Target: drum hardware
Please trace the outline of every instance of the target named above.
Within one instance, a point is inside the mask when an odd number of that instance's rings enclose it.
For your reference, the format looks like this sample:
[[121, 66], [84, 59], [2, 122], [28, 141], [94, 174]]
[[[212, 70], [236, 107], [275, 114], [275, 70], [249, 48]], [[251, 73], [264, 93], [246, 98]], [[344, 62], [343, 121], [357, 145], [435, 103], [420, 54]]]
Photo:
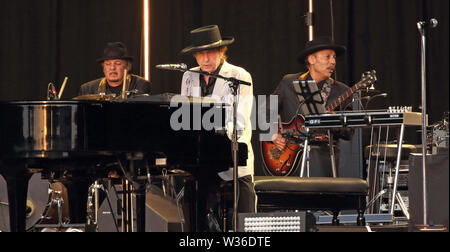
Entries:
[[[108, 188], [112, 189], [117, 193], [114, 186], [110, 185], [111, 180], [107, 180], [109, 185], [106, 185], [99, 180], [96, 180], [89, 189], [88, 201], [87, 210], [87, 223], [90, 227], [93, 232], [99, 232], [99, 219], [100, 211], [100, 207], [106, 199], [109, 209], [108, 214], [112, 214], [112, 220], [117, 232], [119, 232], [119, 229], [116, 217], [112, 207]], [[107, 195], [102, 199], [100, 196], [100, 192], [103, 192]]]
[[[35, 224], [34, 228], [40, 230], [40, 232], [60, 232], [64, 230], [64, 232], [84, 232], [83, 230], [87, 226], [84, 224], [70, 224], [70, 216], [63, 216], [64, 212], [63, 207], [67, 203], [64, 201], [63, 190], [56, 190], [49, 187], [48, 193], [51, 199], [47, 206], [47, 211], [41, 218], [40, 224]], [[53, 220], [53, 216], [49, 216], [51, 213], [51, 209], [56, 205], [57, 217], [57, 223], [55, 224], [45, 223], [50, 222]]]
[[106, 94], [102, 93], [104, 94], [85, 95], [79, 96], [72, 98], [72, 100], [79, 101], [86, 100], [103, 101], [110, 101], [116, 99], [116, 95], [114, 94]]
[[99, 182], [97, 179], [94, 183], [89, 189], [87, 208], [87, 223], [90, 225], [96, 226], [95, 227], [98, 232], [98, 226], [97, 228], [98, 220], [98, 211], [100, 202], [99, 201], [99, 191], [100, 189], [106, 193], [108, 193], [107, 192], [103, 186], [103, 185], [99, 184]]
[[[146, 184], [149, 179], [149, 168], [144, 158], [144, 154], [140, 152], [134, 153], [127, 153], [126, 158], [129, 170], [129, 172], [127, 172], [119, 157], [117, 159], [119, 167], [123, 174], [124, 178], [122, 181], [122, 206], [121, 210], [122, 218], [122, 232], [134, 232], [134, 208], [135, 202], [134, 204], [133, 193], [136, 199], [136, 212], [137, 232], [145, 232], [145, 196]], [[143, 169], [138, 166], [144, 164], [146, 174], [142, 176]], [[135, 162], [140, 162], [137, 167]]]
[[90, 229], [86, 224], [70, 224], [71, 220], [70, 219], [67, 190], [67, 189], [63, 183], [59, 182], [52, 182], [47, 189], [48, 198], [46, 207], [41, 216], [39, 221], [30, 230], [34, 232], [84, 232]]

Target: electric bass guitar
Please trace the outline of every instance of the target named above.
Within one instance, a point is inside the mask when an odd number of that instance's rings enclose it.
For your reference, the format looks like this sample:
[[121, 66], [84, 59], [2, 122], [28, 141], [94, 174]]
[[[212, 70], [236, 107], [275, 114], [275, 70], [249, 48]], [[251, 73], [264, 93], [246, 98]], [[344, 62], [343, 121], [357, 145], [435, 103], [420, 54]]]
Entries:
[[[282, 123], [279, 118], [279, 126], [278, 133], [286, 139], [286, 148], [280, 151], [272, 141], [261, 141], [261, 150], [265, 171], [272, 176], [289, 176], [296, 170], [303, 150], [303, 143], [306, 137], [310, 136], [305, 135], [306, 129], [304, 125], [304, 118], [302, 115], [298, 115], [289, 122], [287, 123]], [[368, 88], [375, 83], [377, 79], [375, 70], [363, 73], [361, 80], [333, 102], [326, 107], [326, 111], [332, 112], [343, 102], [353, 95], [357, 91], [364, 88]], [[309, 138], [311, 142], [323, 142], [328, 141], [328, 136], [318, 135]]]

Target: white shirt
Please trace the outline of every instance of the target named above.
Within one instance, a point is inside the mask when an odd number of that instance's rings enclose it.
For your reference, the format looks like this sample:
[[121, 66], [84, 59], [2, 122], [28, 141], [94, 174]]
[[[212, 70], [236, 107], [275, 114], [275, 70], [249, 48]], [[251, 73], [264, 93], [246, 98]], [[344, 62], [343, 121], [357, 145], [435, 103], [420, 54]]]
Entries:
[[[238, 176], [241, 177], [255, 174], [254, 173], [254, 156], [251, 141], [252, 132], [251, 121], [251, 115], [253, 103], [253, 86], [240, 85], [237, 98], [238, 100], [238, 116], [237, 120], [238, 140], [239, 143], [246, 143], [248, 147], [248, 153], [247, 166], [238, 166]], [[231, 105], [227, 108], [226, 123], [227, 133], [230, 140], [232, 139], [233, 119], [232, 108], [233, 98], [232, 91], [228, 84], [225, 80], [218, 78], [216, 81], [212, 96], [218, 102], [225, 103]], [[200, 77], [198, 73], [185, 72], [182, 79], [181, 91], [181, 95], [196, 97], [201, 97]], [[244, 69], [230, 64], [225, 61], [223, 64], [219, 74], [224, 77], [232, 77], [247, 82], [252, 83], [251, 75]], [[228, 181], [233, 179], [233, 167], [228, 170], [218, 174], [222, 179]], [[192, 69], [193, 70], [200, 70], [199, 66]]]

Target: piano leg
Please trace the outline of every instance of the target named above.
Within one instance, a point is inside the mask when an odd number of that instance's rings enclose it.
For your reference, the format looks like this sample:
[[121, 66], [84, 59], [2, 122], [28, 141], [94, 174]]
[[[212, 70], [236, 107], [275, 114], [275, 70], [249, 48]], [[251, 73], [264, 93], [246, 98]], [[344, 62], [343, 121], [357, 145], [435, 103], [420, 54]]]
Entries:
[[10, 232], [26, 232], [26, 204], [28, 188], [28, 184], [31, 177], [31, 174], [25, 172], [21, 173], [18, 173], [8, 174], [4, 174], [5, 179], [7, 184], [8, 198], [9, 204], [10, 226]]
[[87, 207], [88, 191], [90, 186], [93, 182], [92, 180], [74, 179], [75, 180], [61, 182], [66, 186], [68, 194], [68, 202], [70, 214], [70, 220], [71, 224], [85, 224], [87, 221]]

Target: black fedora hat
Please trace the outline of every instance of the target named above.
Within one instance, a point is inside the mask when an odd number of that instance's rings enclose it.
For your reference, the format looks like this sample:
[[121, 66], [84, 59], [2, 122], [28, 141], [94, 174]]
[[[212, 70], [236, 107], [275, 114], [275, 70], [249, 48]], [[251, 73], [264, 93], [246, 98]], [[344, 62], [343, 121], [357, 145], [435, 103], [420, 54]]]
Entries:
[[100, 63], [106, 60], [115, 59], [122, 59], [126, 60], [133, 61], [133, 57], [128, 54], [128, 51], [125, 45], [121, 42], [111, 42], [113, 43], [108, 43], [104, 49], [104, 52], [102, 57], [96, 60], [96, 61]]
[[191, 41], [191, 46], [185, 48], [180, 52], [183, 54], [191, 53], [218, 48], [224, 46], [231, 45], [234, 41], [234, 37], [222, 37], [220, 33], [219, 27], [216, 25], [211, 25], [203, 27], [190, 31]]
[[329, 49], [334, 50], [336, 54], [337, 57], [346, 51], [346, 47], [341, 45], [337, 45], [330, 37], [319, 37], [315, 39], [307, 42], [304, 49], [300, 52], [298, 56], [298, 60], [300, 63], [304, 63], [307, 56], [308, 56], [318, 51]]

